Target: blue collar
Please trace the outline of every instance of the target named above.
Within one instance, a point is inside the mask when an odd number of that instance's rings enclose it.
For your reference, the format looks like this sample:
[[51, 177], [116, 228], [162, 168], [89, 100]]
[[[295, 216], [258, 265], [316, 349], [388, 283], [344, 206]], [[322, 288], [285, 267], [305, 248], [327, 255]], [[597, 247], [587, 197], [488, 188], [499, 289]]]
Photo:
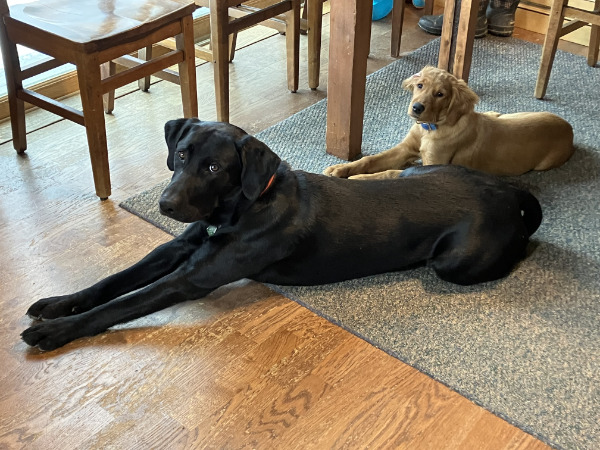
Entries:
[[433, 131], [437, 129], [437, 127], [435, 124], [431, 123], [420, 123], [421, 127], [427, 131]]

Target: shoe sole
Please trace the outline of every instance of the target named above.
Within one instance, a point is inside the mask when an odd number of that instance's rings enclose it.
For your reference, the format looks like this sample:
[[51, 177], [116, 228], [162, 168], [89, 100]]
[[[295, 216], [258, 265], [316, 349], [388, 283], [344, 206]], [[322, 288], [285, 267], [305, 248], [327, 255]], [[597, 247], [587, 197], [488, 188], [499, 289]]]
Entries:
[[496, 36], [504, 37], [508, 37], [512, 36], [514, 29], [514, 27], [497, 27], [489, 26], [488, 24], [488, 32]]
[[[439, 36], [441, 35], [441, 29], [433, 28], [425, 26], [418, 22], [418, 26], [427, 33]], [[485, 37], [488, 31], [487, 27], [486, 29], [476, 30], [475, 36], [473, 37], [477, 38], [481, 38]], [[512, 35], [512, 30], [511, 33]]]

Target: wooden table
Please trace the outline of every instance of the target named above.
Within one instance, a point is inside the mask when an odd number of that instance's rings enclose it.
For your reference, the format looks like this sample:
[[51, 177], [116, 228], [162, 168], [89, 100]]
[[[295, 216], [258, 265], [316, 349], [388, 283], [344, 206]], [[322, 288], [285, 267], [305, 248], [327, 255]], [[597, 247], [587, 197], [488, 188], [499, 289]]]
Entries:
[[[330, 7], [330, 31], [326, 145], [327, 152], [345, 160], [354, 160], [361, 154], [367, 60], [369, 54], [372, 10], [372, 0], [332, 0]], [[479, 0], [446, 0], [438, 66], [451, 72], [458, 77], [467, 81], [470, 69], [473, 44]]]

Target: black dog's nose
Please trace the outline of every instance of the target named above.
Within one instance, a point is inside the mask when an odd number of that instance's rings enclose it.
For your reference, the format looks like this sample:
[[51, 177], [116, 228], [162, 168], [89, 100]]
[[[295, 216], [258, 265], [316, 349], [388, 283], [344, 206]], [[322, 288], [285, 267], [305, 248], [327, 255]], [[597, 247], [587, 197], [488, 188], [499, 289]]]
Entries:
[[413, 112], [417, 115], [418, 115], [422, 114], [425, 109], [425, 107], [423, 104], [419, 103], [414, 103], [412, 107]]
[[170, 199], [162, 197], [159, 201], [159, 208], [162, 214], [169, 216], [173, 214], [175, 212], [176, 208], [175, 202]]

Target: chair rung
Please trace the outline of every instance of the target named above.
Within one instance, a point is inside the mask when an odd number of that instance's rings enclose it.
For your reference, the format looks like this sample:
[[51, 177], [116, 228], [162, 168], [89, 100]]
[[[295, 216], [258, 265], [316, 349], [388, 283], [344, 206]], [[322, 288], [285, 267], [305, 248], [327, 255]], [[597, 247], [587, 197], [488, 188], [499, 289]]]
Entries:
[[82, 112], [41, 94], [25, 89], [22, 90], [17, 92], [17, 97], [22, 100], [36, 106], [60, 116], [66, 119], [84, 126], [84, 117]]
[[[286, 29], [285, 17], [280, 15], [275, 17], [267, 19], [260, 24], [274, 29], [281, 33], [285, 33]], [[248, 15], [258, 13], [256, 12], [261, 11], [257, 8], [242, 5], [242, 6], [235, 8], [229, 8], [228, 13], [229, 17], [240, 18]]]
[[[116, 89], [132, 82], [134, 82], [146, 76], [155, 74], [182, 61], [183, 61], [183, 52], [175, 50], [146, 62], [142, 60], [143, 64], [137, 65], [108, 78], [102, 79], [102, 92], [105, 93]], [[174, 82], [179, 83], [178, 79]]]
[[25, 80], [45, 72], [61, 66], [68, 63], [55, 59], [51, 59], [40, 63], [26, 68], [21, 71], [21, 80]]
[[592, 11], [588, 11], [572, 7], [563, 7], [564, 16], [570, 19], [575, 19], [587, 22], [587, 23], [596, 25], [600, 25], [600, 15], [597, 13]]
[[278, 15], [285, 13], [290, 9], [289, 2], [281, 2], [258, 11], [233, 20], [228, 24], [229, 32], [230, 33], [238, 32], [264, 21]]
[[588, 25], [588, 23], [584, 21], [576, 20], [571, 20], [562, 26], [560, 33], [560, 36], [562, 36], [570, 33], [574, 31], [587, 25]]
[[[134, 68], [146, 63], [148, 62], [144, 60], [130, 55], [125, 55], [121, 57], [114, 60], [114, 62], [124, 67], [130, 68]], [[177, 84], [179, 84], [179, 77], [178, 73], [172, 70], [168, 69], [164, 69], [152, 74], [154, 76], [161, 79]]]

